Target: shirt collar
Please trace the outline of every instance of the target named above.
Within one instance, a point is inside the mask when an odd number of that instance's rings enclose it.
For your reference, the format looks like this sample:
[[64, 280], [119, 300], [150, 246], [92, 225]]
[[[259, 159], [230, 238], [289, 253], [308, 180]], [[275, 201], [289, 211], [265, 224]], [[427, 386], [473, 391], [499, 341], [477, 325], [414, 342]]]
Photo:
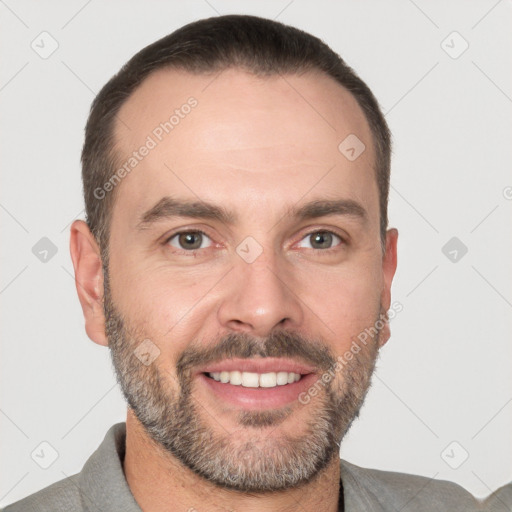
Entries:
[[124, 474], [123, 465], [125, 450], [126, 427], [125, 423], [119, 423], [112, 426], [108, 431], [102, 443], [85, 464], [79, 478], [80, 491], [83, 507], [88, 512], [117, 512], [121, 510], [128, 512], [142, 512], [132, 494]]
[[[114, 425], [108, 430], [102, 443], [86, 462], [79, 476], [80, 492], [84, 510], [88, 512], [117, 512], [121, 509], [125, 512], [142, 512], [131, 492], [123, 471], [123, 463], [125, 454], [126, 424], [122, 422]], [[363, 510], [369, 512], [379, 512], [383, 510], [377, 502], [358, 482], [352, 473], [350, 464], [345, 461], [340, 460], [341, 470], [341, 478], [340, 487], [344, 500], [340, 500], [340, 504], [344, 503], [344, 507], [347, 512]]]

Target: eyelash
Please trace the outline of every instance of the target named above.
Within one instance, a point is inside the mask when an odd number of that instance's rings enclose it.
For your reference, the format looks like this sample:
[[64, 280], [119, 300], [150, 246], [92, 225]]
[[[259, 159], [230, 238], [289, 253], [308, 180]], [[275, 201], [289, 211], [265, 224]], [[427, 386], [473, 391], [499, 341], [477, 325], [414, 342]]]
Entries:
[[[300, 238], [299, 242], [312, 235], [318, 233], [326, 233], [334, 235], [340, 239], [340, 243], [327, 249], [312, 249], [319, 253], [325, 254], [329, 254], [338, 250], [340, 246], [347, 245], [347, 239], [339, 233], [335, 231], [327, 229], [316, 229], [306, 233]], [[213, 241], [212, 237], [202, 230], [198, 229], [190, 229], [175, 232], [165, 239], [162, 245], [167, 246], [171, 240], [177, 236], [189, 233], [200, 234], [209, 238]], [[173, 248], [173, 252], [177, 252], [179, 254], [184, 254], [194, 256], [199, 252], [206, 249], [195, 249], [189, 250]]]

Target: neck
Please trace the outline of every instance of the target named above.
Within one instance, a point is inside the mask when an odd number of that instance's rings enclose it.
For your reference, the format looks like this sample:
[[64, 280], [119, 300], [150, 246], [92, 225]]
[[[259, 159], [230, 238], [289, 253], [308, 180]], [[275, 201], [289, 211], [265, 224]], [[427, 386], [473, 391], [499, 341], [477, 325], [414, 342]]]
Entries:
[[268, 511], [289, 512], [299, 510], [309, 512], [337, 512], [340, 486], [340, 466], [338, 456], [312, 481], [297, 488], [276, 492], [256, 495], [220, 488], [196, 474], [158, 446], [150, 439], [140, 423], [129, 409], [126, 424], [126, 450], [124, 462], [124, 471], [128, 484], [135, 499], [144, 512], [192, 512], [238, 510], [263, 512]]

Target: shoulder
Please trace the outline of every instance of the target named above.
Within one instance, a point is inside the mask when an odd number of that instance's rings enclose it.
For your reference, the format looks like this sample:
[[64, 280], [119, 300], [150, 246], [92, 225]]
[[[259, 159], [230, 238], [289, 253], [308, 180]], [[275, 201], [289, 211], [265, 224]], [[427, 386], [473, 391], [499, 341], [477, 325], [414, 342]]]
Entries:
[[509, 512], [512, 508], [512, 482], [507, 484], [495, 491], [489, 496], [485, 499], [484, 504], [484, 510], [491, 512]]
[[117, 510], [141, 512], [131, 492], [123, 471], [123, 464], [126, 428], [124, 423], [118, 423], [109, 429], [100, 445], [87, 460], [80, 473], [71, 476], [57, 482], [15, 503], [4, 508], [2, 512], [76, 512]]
[[[480, 510], [480, 504], [470, 493], [456, 483], [415, 475], [359, 467], [341, 459], [341, 474], [345, 492], [366, 496], [367, 501], [380, 506], [382, 510], [401, 510], [401, 512], [417, 512], [446, 511], [455, 512], [460, 511], [468, 512]], [[348, 483], [348, 490], [344, 487]]]
[[2, 512], [74, 512], [83, 510], [78, 480], [79, 473], [59, 481], [2, 509]]

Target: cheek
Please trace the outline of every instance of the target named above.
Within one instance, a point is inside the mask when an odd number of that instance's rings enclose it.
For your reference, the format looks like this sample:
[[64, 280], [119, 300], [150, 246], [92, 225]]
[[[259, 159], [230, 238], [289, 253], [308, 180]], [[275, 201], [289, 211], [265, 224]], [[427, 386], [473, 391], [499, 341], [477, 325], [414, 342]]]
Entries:
[[118, 310], [130, 319], [130, 325], [137, 331], [137, 337], [147, 338], [155, 342], [163, 354], [177, 353], [185, 349], [188, 341], [197, 337], [200, 327], [204, 324], [203, 319], [204, 305], [208, 303], [209, 291], [215, 282], [214, 276], [197, 276], [190, 269], [180, 272], [163, 268], [146, 268], [135, 271], [128, 266], [121, 267], [123, 271], [118, 273], [112, 284], [112, 296]]
[[362, 269], [351, 269], [346, 271], [323, 273], [317, 272], [315, 276], [315, 287], [303, 295], [305, 304], [309, 304], [316, 315], [321, 319], [328, 329], [327, 334], [341, 349], [350, 344], [351, 339], [375, 323], [380, 311], [380, 273], [376, 267], [369, 266]]
[[122, 311], [138, 318], [147, 318], [148, 314], [158, 313], [172, 306], [171, 311], [176, 307], [185, 307], [187, 300], [187, 294], [193, 295], [199, 280], [191, 279], [189, 270], [181, 272], [170, 268], [168, 264], [162, 263], [159, 258], [156, 262], [154, 256], [144, 254], [136, 248], [126, 245], [122, 250], [119, 246], [115, 254], [111, 254], [110, 269], [111, 290], [114, 301]]

